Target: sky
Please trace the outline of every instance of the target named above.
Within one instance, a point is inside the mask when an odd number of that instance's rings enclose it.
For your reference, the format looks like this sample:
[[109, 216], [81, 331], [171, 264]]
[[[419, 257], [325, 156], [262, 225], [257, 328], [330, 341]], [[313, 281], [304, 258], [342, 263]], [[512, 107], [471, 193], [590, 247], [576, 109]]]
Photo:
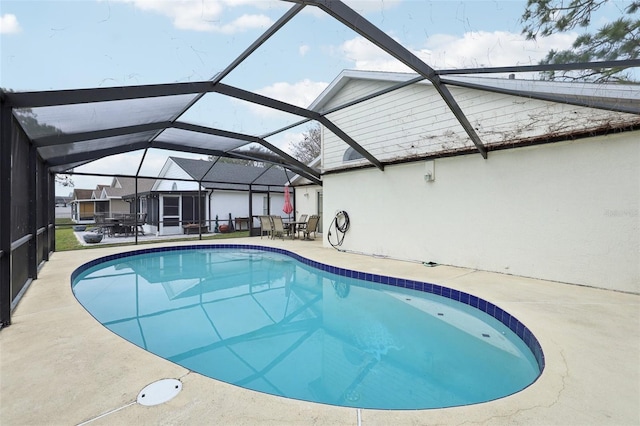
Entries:
[[[0, 5], [0, 87], [17, 91], [50, 90], [198, 81], [209, 79], [228, 65], [293, 5], [289, 2], [274, 0], [1, 0]], [[526, 40], [521, 32], [526, 0], [489, 1], [367, 0], [347, 0], [347, 4], [435, 69], [536, 64], [551, 50], [569, 49], [581, 29], [533, 41]], [[318, 9], [308, 6], [221, 82], [252, 91], [306, 108], [344, 69], [403, 72], [410, 72], [406, 67]], [[208, 94], [182, 117], [182, 121], [249, 134], [260, 135], [300, 119], [215, 94]], [[107, 157], [76, 169], [80, 173], [130, 174], [139, 168], [142, 152]], [[202, 156], [155, 151], [146, 155], [139, 174], [156, 177], [169, 154], [198, 159]], [[610, 1], [599, 10], [593, 21], [593, 27], [618, 17], [629, 1]], [[291, 144], [301, 139], [308, 125], [266, 139], [289, 153]], [[112, 179], [75, 176], [75, 188], [93, 189], [98, 184], [108, 184]], [[56, 186], [57, 195], [67, 195], [72, 188]]]

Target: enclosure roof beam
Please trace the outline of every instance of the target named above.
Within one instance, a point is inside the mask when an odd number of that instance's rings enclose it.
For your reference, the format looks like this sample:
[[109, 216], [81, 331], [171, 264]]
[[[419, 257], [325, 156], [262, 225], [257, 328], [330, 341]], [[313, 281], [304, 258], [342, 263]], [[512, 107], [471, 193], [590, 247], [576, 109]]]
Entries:
[[283, 159], [285, 160], [285, 164], [290, 164], [299, 169], [305, 170], [307, 174], [313, 175], [317, 178], [321, 177], [318, 172], [266, 141], [258, 137], [244, 134], [217, 129], [181, 122], [174, 123], [174, 127], [179, 129], [208, 134], [256, 143], [260, 144], [275, 153]]
[[291, 8], [256, 40], [241, 54], [230, 64], [213, 79], [213, 83], [218, 83], [246, 59], [264, 43], [302, 10], [305, 6], [302, 4], [297, 4]]
[[625, 99], [615, 98], [608, 102], [604, 100], [597, 100], [598, 98], [587, 98], [576, 95], [566, 95], [516, 90], [454, 80], [446, 79], [442, 79], [443, 83], [450, 85], [467, 88], [502, 94], [552, 102], [605, 110], [619, 112], [635, 114], [640, 114], [640, 102], [625, 102]]
[[66, 133], [58, 134], [36, 138], [32, 140], [37, 147], [42, 147], [72, 143], [84, 141], [125, 135], [163, 129], [172, 126], [172, 121], [159, 122], [136, 125], [84, 132], [72, 133]]
[[51, 106], [124, 100], [193, 94], [205, 93], [214, 91], [215, 84], [209, 80], [199, 82], [192, 82], [113, 87], [82, 89], [74, 89], [28, 92], [17, 92], [5, 93], [10, 105], [15, 108], [34, 108]]
[[591, 69], [612, 68], [619, 68], [623, 69], [640, 66], [640, 59], [629, 59], [627, 60], [618, 60], [561, 64], [518, 65], [514, 66], [494, 67], [469, 68], [436, 70], [437, 75], [482, 74], [511, 73], [533, 72], [556, 71], [566, 71]]
[[233, 151], [226, 151], [216, 150], [209, 148], [186, 146], [182, 145], [180, 142], [154, 141], [152, 147], [153, 148], [187, 152], [197, 154], [208, 155], [261, 162], [265, 162], [277, 164], [289, 169], [298, 174], [316, 183], [321, 184], [320, 178], [316, 176], [317, 172], [311, 168], [314, 172], [312, 175], [305, 170], [288, 163], [281, 158], [275, 156], [270, 158], [254, 156]]
[[228, 157], [258, 162], [269, 163], [281, 166], [286, 169], [288, 169], [297, 174], [321, 186], [322, 186], [322, 182], [316, 174], [317, 172], [310, 174], [305, 171], [283, 161], [280, 157], [272, 156], [256, 155], [255, 151], [246, 151], [242, 152], [236, 151], [229, 151], [225, 153]]
[[178, 141], [157, 141], [156, 139], [151, 147], [152, 148], [185, 152], [196, 154], [204, 155], [221, 156], [226, 156], [226, 152], [222, 150], [215, 149], [190, 146], [186, 146], [182, 144]]
[[[252, 53], [256, 50], [299, 12], [305, 7], [302, 5], [296, 5], [290, 9], [275, 23], [257, 39], [240, 55], [229, 65], [222, 71], [213, 76], [210, 80], [214, 86], [225, 77]], [[175, 122], [203, 97], [208, 92], [202, 92], [195, 96], [192, 100], [173, 116], [171, 121]], [[155, 133], [149, 140], [150, 143], [160, 136], [160, 135], [164, 130], [163, 128]]]
[[113, 147], [71, 154], [63, 155], [46, 159], [47, 164], [51, 166], [61, 166], [67, 164], [76, 163], [84, 161], [91, 161], [106, 157], [107, 156], [129, 152], [145, 148], [149, 144], [145, 141]]
[[[323, 116], [366, 101], [416, 83], [425, 79], [426, 77], [420, 76], [381, 90], [346, 103], [321, 112], [319, 113]], [[264, 138], [277, 134], [306, 123], [313, 119], [308, 118], [260, 136]]]
[[235, 98], [281, 111], [315, 120], [320, 122], [326, 126], [346, 143], [360, 153], [380, 170], [385, 169], [381, 162], [345, 133], [338, 128], [320, 113], [280, 101], [271, 98], [220, 83], [215, 86], [216, 92]]
[[439, 78], [435, 71], [407, 49], [377, 27], [342, 2], [335, 0], [289, 0], [301, 3], [315, 5], [340, 22], [373, 43], [386, 52], [433, 83], [434, 87], [438, 92], [483, 157], [487, 159], [487, 150], [455, 99], [446, 86], [441, 83]]

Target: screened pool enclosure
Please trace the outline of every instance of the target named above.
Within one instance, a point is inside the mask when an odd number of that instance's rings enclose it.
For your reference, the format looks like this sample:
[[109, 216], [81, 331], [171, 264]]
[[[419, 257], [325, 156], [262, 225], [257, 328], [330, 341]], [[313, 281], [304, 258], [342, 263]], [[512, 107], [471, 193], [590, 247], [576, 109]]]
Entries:
[[[292, 0], [292, 5], [284, 14], [222, 70], [209, 80], [146, 85], [38, 91], [13, 91], [10, 87], [1, 92], [0, 139], [0, 327], [10, 325], [12, 312], [29, 285], [55, 250], [55, 174], [72, 172], [76, 168], [107, 157], [135, 151], [143, 152], [140, 165], [125, 176], [136, 178], [158, 178], [141, 173], [142, 163], [149, 150], [164, 150], [260, 162], [283, 170], [287, 178], [297, 175], [321, 186], [321, 171], [299, 161], [269, 140], [275, 136], [294, 128], [313, 122], [335, 135], [367, 161], [367, 166], [383, 170], [387, 163], [374, 156], [355, 139], [329, 118], [330, 114], [353, 105], [425, 80], [434, 86], [460, 127], [472, 143], [431, 154], [431, 158], [475, 153], [485, 159], [493, 148], [486, 145], [453, 96], [450, 87], [461, 87], [626, 113], [640, 114], [639, 102], [601, 97], [596, 99], [567, 94], [538, 93], [478, 85], [455, 79], [457, 75], [496, 74], [620, 67], [638, 67], [640, 60], [556, 65], [543, 65], [435, 70], [361, 15], [340, 1], [320, 0]], [[297, 16], [306, 7], [316, 8], [328, 16], [327, 25], [341, 25], [367, 40], [394, 60], [403, 64], [414, 72], [405, 79], [384, 89], [364, 94], [356, 100], [317, 109], [305, 108], [223, 82], [230, 78], [238, 67]], [[288, 117], [288, 125], [276, 126], [262, 134], [246, 133], [192, 123], [186, 118], [190, 110], [211, 97], [224, 98], [272, 110]], [[249, 190], [254, 181], [233, 183], [246, 185]], [[196, 181], [207, 183], [206, 173]]]

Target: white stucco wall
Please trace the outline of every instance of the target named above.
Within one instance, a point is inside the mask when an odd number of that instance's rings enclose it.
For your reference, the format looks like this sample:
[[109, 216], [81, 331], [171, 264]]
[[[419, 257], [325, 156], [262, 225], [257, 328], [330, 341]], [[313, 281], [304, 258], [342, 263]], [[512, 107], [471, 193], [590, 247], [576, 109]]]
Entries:
[[232, 219], [236, 217], [247, 217], [249, 209], [248, 204], [248, 192], [232, 191], [215, 191], [211, 197], [211, 210], [213, 220], [217, 214], [220, 221], [220, 224], [228, 222], [229, 217], [229, 213], [231, 213]]
[[[233, 220], [237, 217], [249, 217], [249, 192], [245, 191], [229, 191], [215, 190], [211, 198], [212, 219], [217, 214], [221, 223], [227, 223], [221, 221], [228, 221], [229, 213], [231, 213]], [[270, 193], [270, 208], [271, 214], [279, 214], [284, 217], [286, 216], [282, 211], [284, 204], [284, 194]], [[268, 195], [265, 193], [254, 193], [252, 202], [253, 216], [259, 216], [263, 214], [263, 207], [264, 199]], [[259, 227], [259, 221], [255, 219], [253, 225], [255, 227]]]
[[295, 188], [295, 198], [296, 218], [304, 214], [310, 215], [317, 214], [320, 212], [318, 208], [318, 192], [322, 192], [322, 187], [315, 185], [311, 185], [307, 186], [303, 186]]
[[439, 263], [630, 292], [640, 293], [640, 132], [627, 132], [608, 136], [493, 152], [486, 161], [478, 154], [435, 160], [435, 181], [425, 182], [425, 161], [386, 167], [384, 172], [374, 168], [324, 176], [324, 229], [328, 227], [336, 212], [342, 210], [349, 212], [351, 224], [342, 248], [364, 253], [410, 260]]

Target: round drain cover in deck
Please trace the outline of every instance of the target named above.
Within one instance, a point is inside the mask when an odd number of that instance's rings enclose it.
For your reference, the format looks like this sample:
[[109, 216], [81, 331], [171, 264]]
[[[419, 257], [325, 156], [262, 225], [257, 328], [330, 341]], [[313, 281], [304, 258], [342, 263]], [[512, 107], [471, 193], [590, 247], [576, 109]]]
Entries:
[[182, 390], [182, 383], [176, 379], [162, 379], [148, 385], [140, 391], [137, 398], [137, 402], [142, 405], [148, 406], [159, 405], [172, 399]]

